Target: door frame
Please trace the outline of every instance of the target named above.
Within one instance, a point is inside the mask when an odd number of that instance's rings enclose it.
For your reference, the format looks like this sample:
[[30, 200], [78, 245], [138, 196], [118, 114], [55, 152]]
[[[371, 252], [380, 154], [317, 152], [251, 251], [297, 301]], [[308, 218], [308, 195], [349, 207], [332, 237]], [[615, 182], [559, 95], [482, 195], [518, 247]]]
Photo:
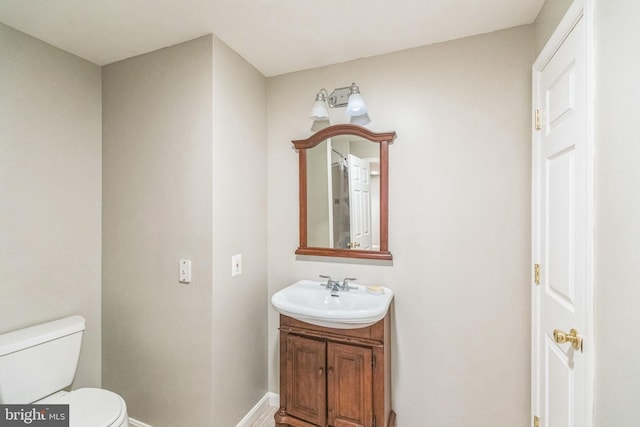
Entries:
[[[586, 201], [588, 208], [586, 221], [587, 225], [586, 245], [585, 300], [585, 313], [586, 329], [581, 334], [588, 349], [584, 354], [586, 376], [585, 381], [587, 386], [585, 408], [586, 427], [593, 427], [594, 416], [595, 354], [594, 309], [594, 155], [594, 117], [595, 77], [594, 0], [574, 0], [536, 60], [532, 68], [532, 115], [535, 119], [535, 110], [542, 105], [542, 100], [538, 99], [539, 76], [581, 17], [585, 24], [586, 94], [586, 141]], [[535, 121], [532, 127], [532, 213], [531, 311], [531, 412], [530, 422], [532, 427], [535, 414], [540, 417], [540, 406], [538, 400], [540, 389], [540, 377], [537, 368], [541, 353], [538, 336], [539, 321], [535, 315], [539, 312], [541, 287], [535, 284], [534, 264], [540, 264], [540, 240], [538, 236], [540, 232], [539, 194], [540, 184], [538, 174], [534, 173], [538, 167], [537, 161], [540, 144], [539, 133], [535, 128]]]

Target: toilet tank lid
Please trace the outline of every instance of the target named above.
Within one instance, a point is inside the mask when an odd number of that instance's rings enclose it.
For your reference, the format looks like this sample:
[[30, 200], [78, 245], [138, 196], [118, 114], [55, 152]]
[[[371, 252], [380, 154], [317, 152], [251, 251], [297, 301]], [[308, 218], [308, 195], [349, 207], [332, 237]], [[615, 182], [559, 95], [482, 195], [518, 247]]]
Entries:
[[69, 317], [41, 324], [10, 332], [0, 335], [0, 357], [21, 350], [56, 339], [85, 330], [85, 319], [81, 316], [75, 315]]

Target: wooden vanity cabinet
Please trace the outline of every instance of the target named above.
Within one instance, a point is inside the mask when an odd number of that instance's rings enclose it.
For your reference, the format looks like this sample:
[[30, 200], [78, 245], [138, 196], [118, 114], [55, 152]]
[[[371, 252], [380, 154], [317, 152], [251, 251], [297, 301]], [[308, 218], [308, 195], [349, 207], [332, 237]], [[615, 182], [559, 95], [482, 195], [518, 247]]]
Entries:
[[338, 329], [322, 327], [305, 323], [280, 314], [280, 409], [275, 415], [275, 427], [396, 427], [395, 414], [391, 408], [389, 318], [388, 314], [384, 319], [369, 327], [356, 329]]

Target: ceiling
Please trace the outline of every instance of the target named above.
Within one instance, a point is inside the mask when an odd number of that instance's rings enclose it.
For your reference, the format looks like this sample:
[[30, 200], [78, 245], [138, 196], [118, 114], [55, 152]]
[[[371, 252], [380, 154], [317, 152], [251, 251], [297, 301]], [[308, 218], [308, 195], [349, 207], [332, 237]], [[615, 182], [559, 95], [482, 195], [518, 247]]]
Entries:
[[459, 38], [532, 23], [535, 19], [545, 0], [89, 0], [0, 0], [0, 22], [24, 32], [99, 65], [106, 64], [213, 33], [245, 58], [267, 77]]

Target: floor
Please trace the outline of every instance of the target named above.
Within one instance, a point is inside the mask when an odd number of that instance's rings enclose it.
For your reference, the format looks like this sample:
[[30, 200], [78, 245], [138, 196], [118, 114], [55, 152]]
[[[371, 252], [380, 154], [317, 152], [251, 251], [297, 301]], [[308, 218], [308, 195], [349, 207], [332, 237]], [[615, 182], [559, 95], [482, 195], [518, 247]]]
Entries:
[[275, 427], [274, 415], [276, 411], [277, 407], [267, 407], [260, 415], [256, 420], [250, 427]]

